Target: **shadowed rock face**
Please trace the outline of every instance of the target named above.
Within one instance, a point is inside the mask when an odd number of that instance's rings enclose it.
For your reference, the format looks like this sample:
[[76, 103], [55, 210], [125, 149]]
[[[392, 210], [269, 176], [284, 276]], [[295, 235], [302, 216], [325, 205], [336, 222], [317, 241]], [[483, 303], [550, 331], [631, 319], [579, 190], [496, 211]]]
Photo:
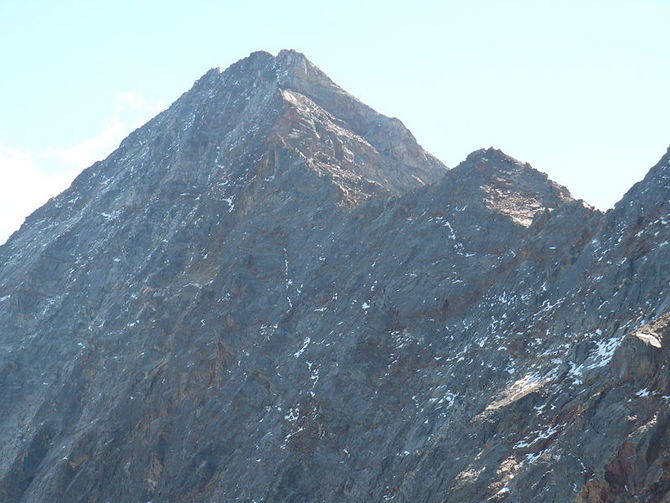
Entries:
[[361, 502], [365, 501], [426, 502], [663, 502], [669, 497], [668, 368], [670, 230], [670, 158], [668, 154], [606, 215], [576, 200], [541, 173], [493, 149], [476, 151], [452, 171], [424, 151], [399, 121], [382, 116], [344, 92], [299, 53], [284, 50], [276, 56], [256, 52], [223, 72], [212, 69], [166, 111], [130, 135], [112, 155], [83, 172], [68, 190], [34, 213], [0, 251], [0, 502]]

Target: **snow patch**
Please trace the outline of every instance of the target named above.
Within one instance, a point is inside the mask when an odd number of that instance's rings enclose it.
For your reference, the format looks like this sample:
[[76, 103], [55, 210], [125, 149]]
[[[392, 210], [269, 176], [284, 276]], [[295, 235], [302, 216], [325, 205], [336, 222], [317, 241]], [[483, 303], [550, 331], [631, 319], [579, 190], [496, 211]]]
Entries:
[[303, 346], [293, 355], [297, 358], [301, 356], [304, 352], [310, 343], [311, 342], [311, 338], [309, 337], [305, 337], [303, 344]]
[[233, 211], [235, 206], [233, 202], [233, 198], [229, 197], [227, 198], [223, 198], [222, 201], [225, 201], [229, 206], [229, 212], [231, 212]]

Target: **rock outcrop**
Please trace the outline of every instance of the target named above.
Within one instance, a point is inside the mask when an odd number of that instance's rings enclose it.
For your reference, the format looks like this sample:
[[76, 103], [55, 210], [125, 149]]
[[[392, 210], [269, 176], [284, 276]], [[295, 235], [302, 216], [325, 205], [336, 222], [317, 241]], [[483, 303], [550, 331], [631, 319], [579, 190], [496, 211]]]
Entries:
[[475, 152], [450, 171], [421, 147], [400, 121], [380, 115], [342, 90], [298, 52], [284, 50], [276, 56], [256, 52], [225, 71], [211, 70], [169, 108], [131, 135], [108, 158], [84, 171], [69, 189], [33, 213], [0, 251], [0, 502], [154, 502], [482, 502], [665, 502], [670, 496], [669, 388], [667, 338], [670, 334], [670, 153], [605, 215], [584, 203], [534, 169], [492, 148]]

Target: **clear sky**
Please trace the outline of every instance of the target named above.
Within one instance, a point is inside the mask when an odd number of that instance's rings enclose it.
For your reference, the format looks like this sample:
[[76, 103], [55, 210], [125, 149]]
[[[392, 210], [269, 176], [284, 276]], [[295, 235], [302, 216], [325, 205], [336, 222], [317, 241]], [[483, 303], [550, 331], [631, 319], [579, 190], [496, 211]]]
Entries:
[[424, 147], [452, 167], [473, 150], [490, 145], [531, 164], [593, 205], [606, 210], [664, 154], [670, 142], [670, 0], [563, 0], [353, 1], [163, 1], [0, 0], [0, 243], [20, 224], [25, 216], [66, 187], [80, 170], [109, 154], [130, 131], [170, 104], [210, 67], [226, 67], [257, 49], [274, 53], [283, 48], [298, 49], [348, 91], [382, 113], [402, 119]]

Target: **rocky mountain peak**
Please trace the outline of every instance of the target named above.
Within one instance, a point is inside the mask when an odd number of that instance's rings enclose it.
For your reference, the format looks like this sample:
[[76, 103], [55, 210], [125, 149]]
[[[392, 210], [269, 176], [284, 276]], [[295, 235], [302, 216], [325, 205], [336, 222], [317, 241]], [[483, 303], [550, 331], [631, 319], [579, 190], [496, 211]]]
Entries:
[[[386, 117], [364, 104], [337, 85], [301, 53], [291, 50], [281, 50], [272, 63], [282, 95], [294, 112], [302, 116], [302, 121], [291, 120], [291, 125], [308, 126], [296, 135], [304, 138], [304, 134], [310, 135], [318, 129], [311, 125], [318, 121], [327, 127], [316, 134], [325, 134], [328, 142], [333, 144], [334, 150], [348, 152], [353, 155], [335, 156], [337, 177], [342, 179], [341, 165], [349, 165], [344, 176], [360, 176], [396, 194], [408, 188], [433, 183], [441, 178], [446, 168], [435, 158], [423, 150], [409, 131], [398, 119]], [[386, 158], [391, 162], [387, 164], [390, 169], [379, 170], [371, 160], [376, 157]], [[351, 148], [353, 143], [363, 148]], [[321, 172], [330, 172], [333, 168], [327, 168]], [[309, 153], [302, 150], [303, 154], [310, 158]], [[350, 163], [355, 159], [356, 169]], [[353, 154], [358, 149], [358, 155]]]
[[273, 60], [273, 67], [276, 69], [280, 84], [289, 86], [291, 82], [305, 81], [309, 81], [330, 87], [335, 85], [326, 74], [318, 68], [303, 54], [294, 50], [282, 49]]
[[662, 502], [670, 499], [669, 368], [670, 307], [669, 154], [606, 215], [588, 208], [540, 172], [495, 149], [478, 150], [450, 172], [421, 148], [400, 121], [380, 115], [335, 85], [299, 53], [284, 50], [276, 56], [257, 51], [224, 71], [211, 69], [170, 108], [130, 135], [111, 156], [87, 169], [70, 188], [34, 213], [0, 251], [0, 503], [123, 501], [211, 503], [233, 501], [354, 503], [367, 502], [546, 503], [560, 501], [586, 503]]
[[435, 182], [447, 171], [442, 163], [424, 151], [400, 121], [382, 115], [365, 105], [338, 86], [302, 54], [292, 50], [281, 50], [277, 56], [261, 51], [242, 59], [224, 71], [212, 69], [196, 82], [192, 90], [184, 94], [167, 113], [173, 112], [177, 121], [188, 116], [184, 131], [192, 130], [207, 143], [213, 144], [217, 138], [227, 138], [239, 148], [241, 139], [252, 137], [273, 144], [272, 148], [289, 149], [299, 156], [304, 167], [320, 176], [324, 176], [336, 186], [346, 204], [353, 204], [381, 192], [397, 194], [411, 188]]
[[457, 186], [464, 200], [478, 194], [482, 201], [488, 208], [509, 216], [514, 222], [527, 227], [532, 221], [535, 215], [548, 209], [553, 210], [573, 200], [566, 188], [550, 180], [546, 174], [532, 168], [530, 164], [521, 162], [497, 149], [488, 148], [475, 151], [468, 155], [466, 160], [451, 170], [442, 183], [448, 191]]
[[252, 87], [256, 87], [263, 81], [273, 81], [283, 88], [292, 88], [297, 91], [309, 81], [313, 86], [338, 87], [327, 75], [318, 68], [303, 54], [294, 50], [283, 49], [275, 56], [266, 51], [255, 51], [223, 70], [219, 67], [211, 69], [197, 81], [195, 87], [199, 85], [217, 85], [217, 80], [224, 84], [232, 79], [240, 84], [239, 77], [245, 77]]

